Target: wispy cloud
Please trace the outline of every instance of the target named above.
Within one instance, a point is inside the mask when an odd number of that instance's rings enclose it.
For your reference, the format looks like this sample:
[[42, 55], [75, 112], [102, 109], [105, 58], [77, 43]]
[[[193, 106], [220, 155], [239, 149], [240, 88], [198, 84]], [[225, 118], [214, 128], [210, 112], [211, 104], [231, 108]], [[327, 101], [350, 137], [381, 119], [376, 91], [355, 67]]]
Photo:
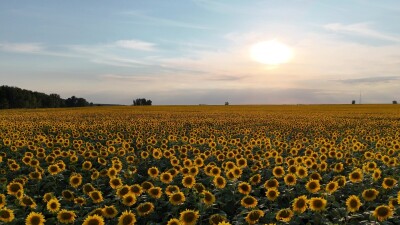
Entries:
[[153, 43], [137, 40], [120, 40], [115, 42], [115, 45], [122, 48], [138, 50], [149, 51], [154, 51], [155, 49], [155, 44]]
[[29, 53], [36, 53], [41, 51], [45, 49], [44, 48], [42, 44], [38, 43], [0, 43], [0, 50], [10, 52]]
[[154, 80], [155, 79], [147, 76], [125, 76], [113, 74], [104, 74], [99, 76], [101, 79], [114, 80], [127, 81], [144, 82], [148, 82], [152, 80]]
[[398, 76], [383, 76], [379, 77], [368, 77], [362, 78], [350, 79], [334, 80], [341, 83], [350, 84], [363, 84], [382, 83], [388, 83], [394, 81], [400, 80], [400, 77]]
[[[128, 12], [123, 12], [120, 14], [124, 15], [131, 16], [141, 20], [145, 22], [149, 25], [166, 26], [178, 27], [192, 29], [196, 29], [207, 30], [211, 29], [210, 27], [198, 25], [196, 24], [183, 21], [174, 20], [170, 19], [151, 16], [144, 13], [140, 11], [126, 11]], [[133, 22], [138, 24], [138, 21]]]
[[358, 23], [345, 25], [340, 23], [330, 23], [332, 24], [327, 24], [323, 26], [323, 28], [330, 31], [342, 33], [346, 34], [350, 34], [367, 37], [382, 40], [396, 42], [400, 42], [400, 37], [388, 34], [375, 30], [370, 27], [370, 23]]

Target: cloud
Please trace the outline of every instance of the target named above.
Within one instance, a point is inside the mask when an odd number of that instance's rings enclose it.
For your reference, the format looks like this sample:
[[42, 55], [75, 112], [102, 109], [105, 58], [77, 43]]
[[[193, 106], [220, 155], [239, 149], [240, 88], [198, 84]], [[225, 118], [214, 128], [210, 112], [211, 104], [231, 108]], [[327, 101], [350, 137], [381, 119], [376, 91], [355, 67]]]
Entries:
[[118, 47], [129, 49], [139, 50], [148, 51], [154, 51], [155, 49], [155, 44], [153, 43], [137, 40], [120, 40], [115, 42], [115, 45]]
[[352, 34], [360, 36], [382, 40], [396, 42], [400, 42], [400, 37], [399, 37], [381, 32], [375, 30], [371, 28], [369, 23], [358, 23], [346, 25], [339, 23], [330, 23], [332, 24], [327, 24], [323, 26], [324, 29], [335, 32], [348, 34]]
[[10, 52], [29, 53], [36, 53], [41, 51], [44, 50], [42, 44], [38, 43], [0, 43], [0, 50]]
[[128, 81], [137, 82], [148, 82], [153, 80], [155, 79], [149, 78], [151, 77], [141, 76], [124, 76], [113, 74], [104, 74], [99, 76], [101, 79], [112, 80]]
[[369, 77], [361, 78], [351, 79], [333, 80], [335, 81], [346, 84], [362, 84], [381, 83], [388, 83], [394, 81], [400, 80], [400, 77], [398, 76], [384, 76], [380, 77]]
[[[168, 26], [184, 28], [193, 29], [207, 30], [212, 29], [208, 27], [195, 24], [174, 20], [169, 19], [150, 16], [142, 12], [138, 11], [129, 11], [127, 12], [123, 12], [120, 14], [125, 15], [132, 16], [142, 20], [142, 21], [146, 22], [146, 24], [150, 25], [154, 25], [161, 26], [159, 25]], [[138, 21], [133, 22], [138, 24]]]

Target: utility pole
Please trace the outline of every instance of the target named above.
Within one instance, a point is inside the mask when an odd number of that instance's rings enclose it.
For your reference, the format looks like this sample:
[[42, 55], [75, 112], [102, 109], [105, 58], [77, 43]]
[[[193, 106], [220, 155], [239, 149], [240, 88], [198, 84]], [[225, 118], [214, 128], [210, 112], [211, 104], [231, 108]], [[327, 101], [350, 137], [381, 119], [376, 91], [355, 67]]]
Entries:
[[359, 103], [360, 105], [361, 103], [361, 98], [362, 100], [361, 96], [361, 92], [360, 90]]

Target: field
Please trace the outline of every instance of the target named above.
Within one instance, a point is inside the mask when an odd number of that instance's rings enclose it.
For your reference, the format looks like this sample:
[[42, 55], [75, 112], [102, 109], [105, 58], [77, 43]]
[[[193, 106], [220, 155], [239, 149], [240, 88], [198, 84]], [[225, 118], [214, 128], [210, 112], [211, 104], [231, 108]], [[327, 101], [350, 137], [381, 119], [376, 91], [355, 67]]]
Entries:
[[120, 225], [137, 224], [180, 224], [184, 225], [205, 224], [217, 225], [242, 224], [400, 224], [399, 190], [400, 105], [355, 105], [289, 106], [167, 106], [135, 107], [95, 107], [66, 109], [0, 110], [0, 224], [82, 224], [87, 225], [116, 224]]

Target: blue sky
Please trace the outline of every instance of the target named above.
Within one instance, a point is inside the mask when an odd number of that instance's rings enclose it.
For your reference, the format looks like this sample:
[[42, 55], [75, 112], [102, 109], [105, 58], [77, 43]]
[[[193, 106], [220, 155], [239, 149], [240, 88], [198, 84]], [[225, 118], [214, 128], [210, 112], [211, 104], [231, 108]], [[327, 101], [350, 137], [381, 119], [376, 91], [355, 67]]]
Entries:
[[[226, 101], [235, 104], [349, 103], [353, 99], [357, 100], [361, 90], [364, 103], [389, 103], [400, 98], [400, 3], [395, 0], [317, 0], [290, 0], [240, 1], [236, 0], [136, 1], [103, 1], [99, 0], [71, 1], [0, 1], [0, 83], [48, 93], [58, 93], [65, 98], [75, 95], [96, 103], [109, 103], [130, 104], [134, 98], [143, 97], [152, 99], [154, 104], [222, 104]], [[254, 43], [277, 39], [291, 48], [295, 54], [290, 62], [276, 66], [270, 66], [256, 62], [250, 58], [249, 49]]]

